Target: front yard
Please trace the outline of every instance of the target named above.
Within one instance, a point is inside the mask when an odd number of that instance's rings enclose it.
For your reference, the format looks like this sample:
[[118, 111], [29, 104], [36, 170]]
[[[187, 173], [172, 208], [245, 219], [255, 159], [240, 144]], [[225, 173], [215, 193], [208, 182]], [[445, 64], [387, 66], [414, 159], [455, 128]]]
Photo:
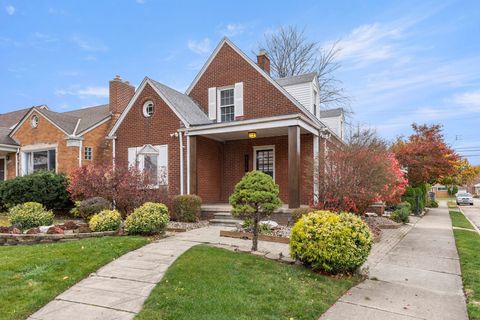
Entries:
[[197, 319], [221, 320], [228, 319], [316, 319], [323, 313], [347, 290], [360, 279], [353, 277], [328, 277], [311, 271], [302, 266], [288, 265], [249, 254], [228, 251], [203, 245], [199, 245], [191, 249], [181, 256], [169, 269], [162, 280], [150, 295], [137, 319], [192, 319], [192, 314]]
[[460, 212], [450, 211], [453, 226], [472, 230], [473, 231], [461, 230], [454, 230], [454, 234], [457, 248], [459, 255], [465, 294], [467, 298], [467, 309], [470, 320], [480, 320], [480, 250], [480, 235], [473, 230], [473, 228], [466, 218]]
[[51, 244], [42, 244], [30, 246], [10, 246], [0, 247], [0, 319], [24, 319], [75, 283], [84, 278], [105, 264], [122, 255], [147, 243], [148, 238], [130, 237], [112, 237], [96, 238]]

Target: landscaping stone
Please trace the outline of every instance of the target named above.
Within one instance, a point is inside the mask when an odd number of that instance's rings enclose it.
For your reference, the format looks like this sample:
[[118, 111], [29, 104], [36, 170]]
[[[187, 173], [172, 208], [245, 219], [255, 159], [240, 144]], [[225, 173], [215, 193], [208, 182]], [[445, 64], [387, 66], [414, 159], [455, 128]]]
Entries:
[[32, 229], [28, 229], [25, 233], [26, 234], [36, 234], [40, 233], [40, 229], [38, 228], [30, 228]]
[[51, 227], [47, 230], [47, 232], [45, 233], [50, 234], [64, 234], [64, 230], [59, 226], [56, 225]]
[[271, 230], [278, 228], [279, 224], [277, 222], [270, 220], [266, 220], [264, 221], [260, 221], [259, 224], [262, 225], [266, 226]]
[[12, 234], [20, 234], [22, 233], [21, 230], [15, 227], [13, 227], [10, 232]]
[[92, 232], [90, 228], [89, 229], [88, 225], [80, 225], [78, 229], [77, 229], [79, 233], [90, 233]]
[[41, 233], [47, 233], [47, 231], [53, 226], [40, 226], [39, 229]]

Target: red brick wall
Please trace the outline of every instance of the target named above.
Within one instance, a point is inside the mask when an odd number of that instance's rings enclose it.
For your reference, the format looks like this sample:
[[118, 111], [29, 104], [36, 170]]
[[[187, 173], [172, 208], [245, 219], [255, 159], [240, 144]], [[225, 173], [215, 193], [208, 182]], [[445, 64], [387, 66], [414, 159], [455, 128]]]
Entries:
[[8, 153], [7, 155], [9, 159], [6, 164], [7, 170], [6, 175], [6, 179], [12, 179], [16, 177], [16, 153]]
[[225, 44], [205, 71], [202, 76], [190, 92], [190, 95], [207, 113], [208, 109], [208, 88], [215, 87], [231, 86], [238, 82], [244, 82], [244, 119], [248, 119], [298, 113], [303, 112], [298, 108], [279, 90], [265, 78], [227, 44]]
[[[86, 133], [83, 137], [84, 139], [82, 145], [82, 165], [87, 165], [91, 163], [100, 164], [111, 164], [112, 162], [111, 140], [106, 139], [112, 120], [105, 123]], [[85, 160], [84, 155], [84, 147], [92, 147], [92, 160]]]
[[222, 182], [224, 169], [223, 160], [223, 143], [202, 137], [197, 137], [197, 172], [198, 194], [202, 199], [203, 203], [217, 203], [222, 202]]
[[[222, 202], [228, 202], [228, 198], [233, 191], [234, 187], [245, 173], [245, 167], [244, 163], [245, 155], [249, 155], [249, 171], [253, 170], [254, 152], [252, 147], [257, 146], [275, 145], [275, 182], [280, 186], [280, 197], [284, 203], [288, 203], [288, 136], [279, 136], [281, 137], [262, 138], [250, 140], [237, 140], [225, 142], [222, 149], [222, 144], [209, 140], [209, 143], [203, 142], [207, 139], [200, 138], [197, 145], [198, 151], [197, 155], [199, 186], [199, 194], [206, 203], [218, 202], [216, 196], [219, 188], [220, 192], [219, 200]], [[311, 167], [313, 152], [313, 135], [305, 134], [301, 136], [301, 165], [302, 169], [301, 184], [301, 203], [306, 204], [310, 203], [313, 187], [309, 173]], [[221, 175], [223, 181], [220, 188], [218, 184]], [[219, 157], [223, 159], [223, 164], [219, 161]]]
[[[152, 87], [147, 84], [130, 111], [126, 116], [116, 132], [117, 139], [116, 144], [116, 165], [128, 165], [128, 148], [142, 146], [145, 144], [159, 145], [168, 144], [168, 175], [169, 183], [168, 190], [170, 195], [175, 195], [180, 193], [180, 175], [179, 154], [180, 150], [179, 143], [179, 138], [171, 135], [176, 132], [180, 127], [180, 121], [174, 113], [162, 99], [157, 94]], [[152, 116], [147, 118], [143, 116], [142, 108], [144, 103], [149, 100], [153, 101], [154, 105], [154, 112]], [[184, 138], [184, 146], [186, 146], [186, 142]]]

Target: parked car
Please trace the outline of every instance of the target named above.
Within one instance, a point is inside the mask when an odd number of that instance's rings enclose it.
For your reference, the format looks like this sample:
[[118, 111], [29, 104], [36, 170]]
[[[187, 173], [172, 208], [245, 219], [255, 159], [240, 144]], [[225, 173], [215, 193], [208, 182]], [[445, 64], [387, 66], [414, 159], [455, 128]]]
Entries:
[[469, 193], [464, 192], [460, 193], [460, 192], [456, 194], [456, 201], [457, 205], [461, 205], [464, 204], [468, 205], [472, 205], [474, 204], [473, 200], [473, 196]]

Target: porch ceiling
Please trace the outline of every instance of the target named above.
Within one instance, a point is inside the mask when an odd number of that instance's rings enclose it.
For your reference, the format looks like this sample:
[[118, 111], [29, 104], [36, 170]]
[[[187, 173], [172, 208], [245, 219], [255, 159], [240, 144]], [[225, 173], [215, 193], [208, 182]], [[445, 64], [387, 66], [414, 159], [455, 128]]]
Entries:
[[[260, 138], [280, 136], [288, 136], [288, 127], [278, 127], [276, 128], [259, 129], [251, 130], [242, 130], [230, 132], [223, 132], [211, 134], [203, 134], [202, 136], [215, 140], [221, 141], [236, 140], [249, 139], [248, 134], [249, 131], [255, 131], [257, 135], [256, 139]], [[301, 128], [301, 134], [309, 133], [306, 129]]]

